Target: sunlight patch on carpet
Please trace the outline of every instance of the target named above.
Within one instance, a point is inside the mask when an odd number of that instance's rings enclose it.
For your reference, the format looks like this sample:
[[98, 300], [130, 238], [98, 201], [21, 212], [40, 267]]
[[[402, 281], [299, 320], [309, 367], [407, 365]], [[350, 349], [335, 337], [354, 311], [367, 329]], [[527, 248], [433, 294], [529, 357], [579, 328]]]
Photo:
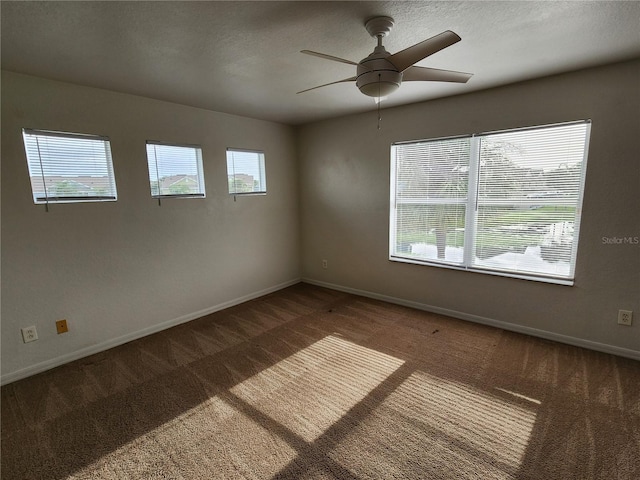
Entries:
[[229, 391], [307, 442], [314, 441], [402, 365], [404, 361], [389, 355], [358, 345], [336, 335], [329, 335], [233, 387]]
[[521, 399], [540, 405], [541, 401], [532, 398], [516, 392], [509, 390], [497, 387], [494, 388], [499, 391], [500, 391]]
[[[423, 372], [414, 372], [361, 424], [335, 449], [331, 457], [357, 476], [372, 477], [390, 472], [399, 477], [408, 478], [418, 474], [428, 477], [446, 478], [450, 475], [459, 478], [512, 478], [517, 473], [525, 453], [536, 418], [535, 404], [530, 408], [522, 407], [523, 402], [516, 399], [512, 402], [469, 385], [433, 376]], [[411, 450], [422, 459], [420, 471], [412, 470]], [[388, 438], [381, 442], [379, 436], [380, 431], [394, 432], [395, 438]], [[366, 440], [376, 434], [378, 440], [369, 444]], [[395, 446], [403, 443], [402, 450]]]
[[[214, 397], [121, 446], [82, 469], [78, 474], [90, 473], [94, 477], [98, 471], [111, 478], [200, 478], [202, 472], [215, 472], [216, 478], [270, 478], [295, 458], [298, 453], [292, 446], [249, 416], [219, 399]], [[270, 458], [264, 458], [267, 451]], [[162, 477], [157, 476], [158, 472], [162, 473]]]

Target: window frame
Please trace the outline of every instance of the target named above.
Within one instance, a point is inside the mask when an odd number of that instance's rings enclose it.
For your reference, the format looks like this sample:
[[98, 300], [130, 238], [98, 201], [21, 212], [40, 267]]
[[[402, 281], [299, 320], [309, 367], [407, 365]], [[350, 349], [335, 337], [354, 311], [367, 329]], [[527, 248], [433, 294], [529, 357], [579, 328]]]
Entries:
[[[100, 135], [27, 128], [23, 128], [22, 132], [28, 171], [30, 179], [33, 200], [35, 205], [42, 205], [70, 203], [83, 203], [117, 201], [117, 190], [109, 137]], [[49, 195], [44, 166], [43, 153], [40, 147], [40, 138], [62, 138], [70, 140], [74, 139], [101, 142], [104, 149], [104, 157], [107, 183], [109, 190], [108, 195], [69, 195], [57, 196]], [[44, 196], [38, 196], [34, 188], [34, 178], [42, 178]], [[30, 158], [29, 137], [35, 137], [37, 153], [37, 159]], [[84, 175], [75, 175], [76, 179]], [[32, 166], [36, 167], [36, 171], [32, 170]], [[84, 177], [91, 177], [90, 173]], [[64, 168], [72, 168], [68, 165]], [[90, 169], [87, 165], [85, 168]]]
[[[389, 261], [430, 266], [528, 280], [571, 286], [574, 282], [582, 212], [591, 129], [591, 119], [491, 131], [482, 133], [397, 142], [391, 144], [390, 167]], [[510, 269], [502, 269], [474, 264], [474, 258], [477, 245], [476, 240], [479, 214], [478, 209], [481, 204], [479, 199], [478, 190], [480, 183], [480, 151], [482, 138], [491, 135], [566, 126], [585, 125], [585, 137], [577, 197], [575, 201], [576, 215], [575, 235], [571, 246], [570, 271], [568, 275], [521, 272]], [[398, 219], [397, 176], [397, 163], [396, 148], [400, 146], [462, 138], [470, 138], [470, 152], [467, 197], [465, 201], [464, 245], [462, 262], [454, 262], [429, 258], [419, 258], [403, 256], [397, 250], [397, 223]]]
[[[266, 156], [264, 151], [251, 149], [227, 147], [226, 152], [227, 182], [227, 190], [230, 195], [236, 196], [265, 195], [267, 194], [266, 174]], [[261, 190], [256, 190], [245, 192], [231, 191], [231, 187], [229, 183], [230, 172], [229, 171], [229, 154], [234, 152], [256, 154], [258, 155], [258, 163], [257, 167], [260, 177], [259, 181], [262, 188]], [[236, 173], [234, 168], [233, 176], [235, 177]]]
[[[204, 175], [202, 147], [200, 145], [168, 142], [152, 140], [146, 140], [145, 145], [145, 152], [147, 159], [148, 174], [151, 197], [158, 200], [170, 198], [206, 198], [206, 193]], [[158, 166], [157, 153], [153, 161], [149, 155], [149, 145], [160, 147], [174, 147], [194, 150], [196, 155], [196, 164], [194, 165], [196, 172], [196, 181], [198, 185], [198, 193], [161, 193], [160, 180], [160, 173]], [[152, 161], [155, 168], [155, 174], [157, 177], [157, 183], [158, 193], [154, 195], [152, 175]]]

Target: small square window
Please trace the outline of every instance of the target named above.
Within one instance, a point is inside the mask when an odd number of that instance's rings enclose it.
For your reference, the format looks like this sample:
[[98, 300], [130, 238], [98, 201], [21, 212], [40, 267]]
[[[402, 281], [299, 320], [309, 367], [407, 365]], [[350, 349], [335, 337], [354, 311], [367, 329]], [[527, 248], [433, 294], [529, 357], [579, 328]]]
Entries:
[[85, 202], [94, 201], [115, 201], [117, 197], [109, 137], [72, 133], [23, 129], [23, 136], [34, 201], [37, 204]]
[[188, 198], [205, 196], [204, 180], [202, 162], [202, 152], [200, 146], [176, 145], [147, 141], [146, 145], [151, 193], [153, 198], [177, 197]]
[[264, 152], [258, 151], [227, 149], [227, 165], [229, 194], [237, 195], [244, 194], [266, 194], [265, 160]]

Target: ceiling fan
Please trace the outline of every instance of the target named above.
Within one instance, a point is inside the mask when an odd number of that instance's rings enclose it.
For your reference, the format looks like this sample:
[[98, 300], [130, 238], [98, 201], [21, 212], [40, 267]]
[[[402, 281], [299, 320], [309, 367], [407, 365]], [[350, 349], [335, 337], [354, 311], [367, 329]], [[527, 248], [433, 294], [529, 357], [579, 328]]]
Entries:
[[382, 39], [389, 34], [394, 24], [394, 20], [390, 16], [373, 17], [365, 23], [365, 27], [371, 36], [377, 39], [377, 45], [372, 53], [358, 63], [330, 55], [302, 49], [302, 53], [334, 61], [357, 66], [357, 72], [355, 76], [304, 90], [296, 93], [301, 93], [334, 84], [355, 81], [358, 88], [365, 95], [380, 98], [385, 97], [397, 90], [403, 81], [437, 81], [461, 83], [465, 83], [471, 78], [472, 74], [460, 72], [415, 66], [414, 64], [435, 53], [458, 42], [462, 39], [455, 33], [448, 30], [394, 54], [390, 54], [382, 44]]

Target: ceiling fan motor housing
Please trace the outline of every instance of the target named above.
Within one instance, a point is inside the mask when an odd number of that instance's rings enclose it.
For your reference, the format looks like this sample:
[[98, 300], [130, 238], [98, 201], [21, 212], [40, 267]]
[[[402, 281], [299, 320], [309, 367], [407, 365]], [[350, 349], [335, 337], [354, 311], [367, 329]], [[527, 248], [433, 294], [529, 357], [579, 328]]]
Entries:
[[390, 54], [381, 46], [377, 46], [373, 53], [364, 59], [358, 64], [357, 71], [356, 85], [363, 94], [372, 97], [385, 97], [397, 90], [402, 82], [402, 74], [387, 58]]

